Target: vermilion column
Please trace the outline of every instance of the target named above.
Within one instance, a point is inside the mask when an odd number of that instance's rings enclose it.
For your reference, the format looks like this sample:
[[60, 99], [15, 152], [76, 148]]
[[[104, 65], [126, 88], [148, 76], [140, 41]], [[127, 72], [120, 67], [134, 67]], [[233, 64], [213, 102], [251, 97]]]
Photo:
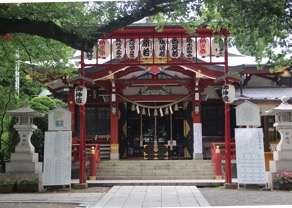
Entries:
[[[84, 105], [80, 105], [80, 147], [79, 152], [80, 156], [79, 159], [80, 163], [79, 176], [79, 183], [82, 184], [86, 183], [86, 178], [85, 160], [85, 151], [86, 135], [85, 126], [86, 128], [85, 115], [85, 103]], [[81, 62], [80, 75], [83, 76], [84, 76], [84, 53], [82, 50], [81, 55]], [[80, 85], [83, 86], [84, 86], [84, 81], [81, 81]]]
[[[225, 103], [225, 183], [232, 183], [231, 160], [230, 137], [230, 105], [229, 103]], [[225, 59], [224, 74], [228, 74], [228, 53], [227, 38], [226, 36], [224, 40], [225, 50]], [[227, 84], [227, 80], [225, 78], [225, 84]]]

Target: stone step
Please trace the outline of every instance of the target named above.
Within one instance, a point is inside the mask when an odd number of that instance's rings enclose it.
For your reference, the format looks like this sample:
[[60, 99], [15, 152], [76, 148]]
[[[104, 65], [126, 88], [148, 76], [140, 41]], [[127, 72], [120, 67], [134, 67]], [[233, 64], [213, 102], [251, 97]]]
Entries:
[[97, 177], [98, 180], [152, 180], [183, 179], [214, 179], [214, 168], [212, 162], [208, 160], [202, 160], [198, 161], [192, 160], [178, 160], [156, 161], [142, 160], [132, 161], [119, 160], [117, 161], [111, 160], [107, 161], [101, 161], [98, 168]]

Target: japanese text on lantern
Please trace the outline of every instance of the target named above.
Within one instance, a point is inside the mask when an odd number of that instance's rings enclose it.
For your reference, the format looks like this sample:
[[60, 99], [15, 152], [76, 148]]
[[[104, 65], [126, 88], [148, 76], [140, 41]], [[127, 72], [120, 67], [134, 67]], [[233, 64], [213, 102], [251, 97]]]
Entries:
[[106, 46], [105, 40], [100, 40], [99, 42], [100, 56], [102, 56], [102, 57], [106, 55], [106, 48], [105, 50]]
[[122, 45], [123, 43], [121, 39], [117, 39], [115, 43], [116, 50], [115, 51], [115, 55], [116, 59], [121, 59], [122, 57], [123, 52], [122, 51]]
[[199, 48], [200, 52], [199, 50], [200, 54], [205, 55], [207, 54], [207, 50], [206, 46], [207, 44], [207, 40], [204, 38], [203, 38], [199, 40], [200, 50]]
[[135, 59], [136, 57], [135, 56], [136, 44], [135, 46], [135, 41], [132, 37], [132, 39], [130, 39], [128, 44], [129, 44], [128, 48], [129, 50], [128, 57], [131, 59]]

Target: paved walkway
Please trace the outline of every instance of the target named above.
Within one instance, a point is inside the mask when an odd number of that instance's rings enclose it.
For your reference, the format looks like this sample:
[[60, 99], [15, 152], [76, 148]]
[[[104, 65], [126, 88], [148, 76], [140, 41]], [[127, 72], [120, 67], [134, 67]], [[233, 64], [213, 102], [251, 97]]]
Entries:
[[91, 206], [97, 208], [130, 208], [163, 207], [197, 207], [210, 206], [206, 200], [196, 186], [114, 186], [97, 204]]
[[[63, 204], [76, 204], [76, 207], [97, 208], [137, 208], [160, 207], [198, 207], [211, 206], [196, 186], [180, 185], [181, 186], [170, 185], [166, 186], [160, 185], [153, 186], [149, 185], [136, 185], [134, 186], [130, 185], [126, 186], [118, 185], [111, 188], [106, 194], [104, 193], [29, 193], [21, 194], [17, 193], [9, 194], [0, 194], [0, 206], [6, 202], [17, 202], [15, 203], [23, 202], [40, 204], [40, 208], [46, 208], [46, 204], [52, 203]], [[226, 190], [223, 193], [225, 197], [223, 200], [229, 201], [225, 206], [231, 204], [238, 206], [241, 208], [254, 207], [252, 206], [241, 206], [247, 203], [239, 203], [245, 200], [249, 200], [251, 198], [245, 197], [248, 191]], [[269, 201], [265, 197], [269, 196], [273, 200], [271, 196], [274, 192], [268, 195], [264, 194], [270, 192], [255, 191], [257, 192], [252, 192], [255, 196], [252, 198], [260, 198], [254, 202], [262, 201], [269, 204]], [[261, 206], [254, 204], [256, 208], [278, 208], [291, 207], [291, 205], [273, 205], [269, 206], [265, 205]], [[288, 191], [287, 193], [276, 192], [278, 198], [292, 197], [291, 196]], [[213, 195], [211, 194], [209, 199], [212, 202]], [[230, 197], [232, 198], [232, 204], [230, 201]], [[281, 204], [281, 199], [278, 203]], [[217, 198], [222, 195], [218, 195]]]

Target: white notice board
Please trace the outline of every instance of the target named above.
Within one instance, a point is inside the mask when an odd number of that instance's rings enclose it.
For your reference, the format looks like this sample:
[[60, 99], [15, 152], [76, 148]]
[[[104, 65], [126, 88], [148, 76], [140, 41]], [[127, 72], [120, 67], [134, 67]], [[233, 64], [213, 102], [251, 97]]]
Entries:
[[72, 140], [72, 131], [59, 131], [57, 132], [45, 132], [44, 160], [44, 164], [43, 183], [44, 186], [49, 185], [71, 185], [71, 162]]
[[263, 140], [263, 130], [260, 128], [236, 128], [235, 131], [236, 153], [237, 174], [238, 180], [238, 184], [267, 184], [265, 169], [264, 149]]

